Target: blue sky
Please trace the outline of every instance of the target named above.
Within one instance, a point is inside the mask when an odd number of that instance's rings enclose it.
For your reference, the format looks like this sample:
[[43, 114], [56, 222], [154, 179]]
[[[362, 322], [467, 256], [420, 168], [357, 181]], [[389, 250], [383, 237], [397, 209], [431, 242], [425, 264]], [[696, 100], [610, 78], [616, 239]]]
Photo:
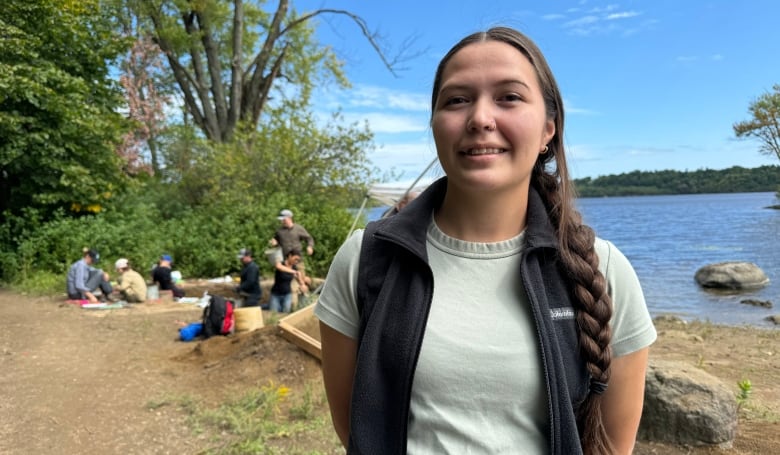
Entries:
[[373, 30], [380, 31], [384, 45], [398, 51], [410, 37], [414, 39], [409, 52], [419, 55], [403, 63], [396, 77], [389, 73], [352, 21], [340, 16], [321, 17], [316, 35], [323, 44], [330, 45], [344, 62], [347, 76], [354, 86], [348, 91], [322, 90], [315, 106], [324, 116], [339, 107], [349, 121], [368, 121], [378, 148], [370, 153], [371, 161], [383, 171], [393, 170], [404, 178], [415, 178], [436, 155], [428, 125], [431, 82], [439, 59], [457, 41], [467, 34], [499, 24], [518, 28], [536, 41], [549, 61], [562, 92], [566, 111], [565, 139], [573, 178], [591, 177], [641, 170], [674, 170], [722, 169], [736, 165], [751, 167], [777, 163], [777, 159], [758, 154], [758, 142], [734, 139], [732, 123], [748, 119], [748, 104], [780, 81], [780, 0], [627, 0], [614, 2], [587, 0], [535, 1], [512, 0], [476, 1], [438, 1], [304, 0], [293, 3], [299, 12], [322, 8], [346, 9], [361, 16]]

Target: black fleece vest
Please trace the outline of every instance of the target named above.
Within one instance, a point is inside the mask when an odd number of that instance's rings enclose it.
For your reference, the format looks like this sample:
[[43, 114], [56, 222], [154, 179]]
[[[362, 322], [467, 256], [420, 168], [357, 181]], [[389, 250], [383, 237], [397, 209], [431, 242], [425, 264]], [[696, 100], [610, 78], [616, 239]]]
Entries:
[[[356, 367], [351, 406], [350, 434], [348, 454], [406, 454], [407, 430], [412, 383], [433, 295], [433, 275], [428, 263], [426, 248], [427, 231], [434, 209], [440, 205], [446, 191], [446, 177], [436, 182], [398, 214], [369, 224], [364, 234], [359, 265], [357, 300], [361, 316]], [[556, 239], [540, 196], [532, 189], [529, 196], [525, 249], [517, 277], [523, 281], [535, 319], [547, 390], [550, 421], [549, 453], [565, 455], [580, 454], [581, 450], [574, 411], [586, 396], [589, 376], [578, 351], [578, 338], [567, 281], [558, 267]]]

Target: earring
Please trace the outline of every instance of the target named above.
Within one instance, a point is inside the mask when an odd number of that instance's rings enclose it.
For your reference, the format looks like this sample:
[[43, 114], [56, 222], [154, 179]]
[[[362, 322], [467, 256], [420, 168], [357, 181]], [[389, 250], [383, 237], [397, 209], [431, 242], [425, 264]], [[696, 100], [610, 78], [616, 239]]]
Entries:
[[544, 154], [546, 154], [549, 150], [549, 146], [547, 145], [545, 145], [544, 149], [539, 153]]

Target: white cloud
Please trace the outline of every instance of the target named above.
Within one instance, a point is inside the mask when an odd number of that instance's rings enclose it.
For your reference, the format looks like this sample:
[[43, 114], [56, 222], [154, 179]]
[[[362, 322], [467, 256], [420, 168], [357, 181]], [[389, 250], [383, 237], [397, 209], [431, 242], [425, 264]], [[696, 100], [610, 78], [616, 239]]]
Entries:
[[[642, 12], [632, 11], [618, 11], [618, 5], [611, 4], [604, 7], [591, 8], [587, 10], [586, 15], [563, 22], [561, 26], [572, 34], [583, 36], [587, 36], [599, 34], [620, 33], [624, 36], [628, 36], [633, 34], [645, 27], [645, 24], [636, 25], [632, 22], [630, 27], [615, 25], [619, 21], [624, 22], [642, 15]], [[558, 19], [565, 19], [566, 16], [561, 14], [548, 14], [542, 17], [548, 20], [553, 18]], [[573, 16], [579, 11], [575, 9], [569, 9], [565, 13]]]
[[643, 148], [630, 148], [627, 153], [630, 156], [636, 157], [641, 156], [650, 156], [654, 155], [659, 152], [657, 149]]
[[624, 12], [611, 14], [607, 15], [605, 19], [607, 20], [611, 20], [624, 19], [635, 17], [640, 15], [640, 13], [631, 11], [629, 12]]
[[[383, 171], [388, 171], [392, 170], [402, 173], [401, 178], [414, 178], [424, 171], [426, 168], [436, 156], [434, 144], [424, 141], [419, 142], [395, 143], [388, 145], [384, 145], [378, 148], [368, 156], [374, 165]], [[426, 175], [442, 175], [440, 169], [436, 166]]]
[[372, 132], [377, 133], [397, 133], [420, 132], [426, 131], [429, 127], [427, 117], [423, 116], [407, 115], [401, 113], [371, 112], [342, 112], [347, 123], [359, 122], [357, 123], [367, 122]]
[[362, 107], [374, 107], [391, 108], [409, 111], [429, 111], [429, 99], [427, 94], [415, 93], [389, 89], [382, 87], [364, 85], [360, 85], [351, 90], [343, 91], [343, 99], [348, 105]]
[[564, 104], [565, 114], [570, 115], [570, 114], [575, 115], [598, 115], [599, 112], [590, 109], [579, 107], [569, 100], [564, 99]]
[[590, 16], [585, 16], [578, 19], [572, 20], [567, 22], [563, 24], [564, 27], [571, 28], [577, 28], [588, 25], [594, 24], [600, 21], [597, 16], [589, 15]]
[[724, 57], [720, 54], [714, 54], [708, 57], [702, 57], [694, 55], [686, 56], [679, 56], [675, 58], [675, 61], [682, 63], [691, 63], [703, 60], [715, 61], [715, 62], [724, 60]]
[[611, 4], [604, 7], [596, 7], [589, 10], [589, 12], [594, 13], [604, 13], [612, 11], [618, 8], [618, 5], [612, 4]]
[[597, 151], [598, 148], [585, 144], [567, 144], [566, 149], [567, 157], [567, 161], [571, 162], [584, 161], [598, 161], [602, 159]]

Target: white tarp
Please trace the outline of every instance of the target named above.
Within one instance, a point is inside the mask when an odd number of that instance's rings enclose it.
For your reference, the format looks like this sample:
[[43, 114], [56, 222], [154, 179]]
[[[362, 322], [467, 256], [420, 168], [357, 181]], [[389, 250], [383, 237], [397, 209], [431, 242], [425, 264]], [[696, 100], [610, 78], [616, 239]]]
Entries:
[[392, 206], [402, 198], [406, 193], [421, 192], [427, 188], [435, 179], [433, 178], [422, 178], [416, 181], [412, 180], [374, 184], [369, 188], [368, 195], [371, 198], [380, 202], [385, 205]]
[[402, 198], [405, 194], [413, 192], [421, 192], [427, 188], [437, 178], [424, 177], [437, 161], [435, 157], [417, 179], [384, 183], [378, 183], [371, 186], [368, 192], [356, 214], [347, 237], [353, 232], [362, 214], [369, 199], [374, 199], [388, 206], [392, 206]]

